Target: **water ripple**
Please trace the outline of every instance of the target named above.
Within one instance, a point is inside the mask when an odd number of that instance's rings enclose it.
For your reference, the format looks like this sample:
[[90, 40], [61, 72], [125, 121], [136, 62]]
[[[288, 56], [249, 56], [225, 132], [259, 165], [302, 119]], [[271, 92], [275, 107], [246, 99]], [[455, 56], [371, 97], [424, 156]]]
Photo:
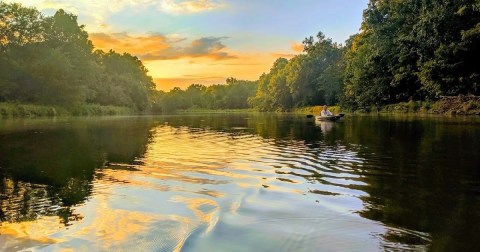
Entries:
[[[425, 244], [429, 237], [422, 233], [416, 233], [401, 229], [394, 230], [361, 217], [358, 213], [365, 207], [363, 199], [368, 196], [369, 181], [364, 176], [389, 176], [389, 171], [373, 159], [367, 161], [359, 154], [360, 146], [327, 145], [320, 140], [305, 145], [304, 141], [290, 139], [266, 139], [250, 133], [248, 127], [234, 127], [223, 130], [213, 130], [206, 127], [174, 127], [164, 124], [150, 130], [151, 138], [145, 153], [129, 163], [109, 162], [95, 172], [88, 204], [77, 206], [72, 210], [85, 213], [85, 218], [63, 235], [96, 242], [90, 245], [82, 245], [79, 249], [122, 250], [187, 251], [198, 251], [214, 248], [218, 251], [242, 251], [242, 243], [224, 238], [239, 237], [238, 241], [249, 241], [249, 249], [254, 247], [259, 250], [302, 251], [328, 250], [342, 248], [347, 251], [352, 248], [368, 251], [378, 248], [380, 242], [385, 248], [397, 246], [398, 237], [407, 236], [416, 237]], [[21, 191], [7, 195], [18, 195], [1, 201], [9, 204], [1, 206], [4, 215], [14, 218], [13, 212], [17, 212], [26, 204], [31, 205], [32, 214], [48, 214], [62, 207], [56, 204], [54, 199], [44, 196], [46, 188], [23, 185]], [[61, 241], [53, 241], [45, 248], [54, 250], [64, 248]], [[33, 198], [24, 197], [29, 189], [28, 195], [37, 195]]]

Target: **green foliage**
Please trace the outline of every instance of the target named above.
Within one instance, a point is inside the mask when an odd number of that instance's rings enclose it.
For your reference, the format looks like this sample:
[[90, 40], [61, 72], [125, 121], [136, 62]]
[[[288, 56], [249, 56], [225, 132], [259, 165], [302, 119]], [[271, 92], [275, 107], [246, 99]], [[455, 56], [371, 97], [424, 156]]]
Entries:
[[132, 115], [135, 111], [131, 108], [127, 107], [111, 106], [112, 105], [104, 106], [96, 104], [86, 104], [84, 105], [79, 105], [75, 106], [67, 107], [69, 114], [75, 116], [104, 116], [109, 115], [107, 116], [120, 115]]
[[97, 78], [101, 81], [91, 83], [89, 88], [93, 94], [88, 98], [88, 102], [106, 105], [124, 106], [132, 108], [138, 111], [143, 111], [149, 108], [151, 97], [154, 91], [154, 84], [152, 78], [147, 75], [147, 70], [139, 59], [127, 53], [119, 54], [111, 50], [107, 53], [97, 50], [95, 53], [97, 64], [101, 69], [97, 74]]
[[[151, 77], [147, 75], [147, 70], [139, 59], [127, 53], [119, 54], [111, 50], [107, 53], [100, 51], [93, 52], [93, 46], [83, 25], [78, 25], [76, 16], [59, 9], [52, 17], [44, 17], [35, 9], [23, 7], [19, 4], [8, 4], [0, 2], [0, 74], [0, 102], [15, 102], [42, 105], [54, 105], [85, 108], [84, 104], [96, 104], [107, 106], [127, 107], [131, 110], [139, 112], [149, 110], [152, 101], [155, 86]], [[81, 110], [78, 114], [102, 114], [105, 112]]]
[[48, 116], [52, 116], [65, 115], [66, 111], [60, 108], [50, 106], [32, 105], [24, 104], [20, 104], [0, 103], [0, 118], [5, 117], [27, 117]]
[[27, 8], [18, 3], [10, 4], [0, 2], [0, 51], [3, 52], [9, 47], [20, 47], [27, 44], [43, 40], [42, 32], [43, 30], [43, 17], [39, 11], [33, 8]]
[[453, 1], [449, 0], [431, 1], [418, 0], [398, 1], [391, 1], [371, 0], [368, 7], [364, 12], [363, 22], [360, 33], [353, 36], [347, 43], [347, 49], [344, 56], [346, 65], [344, 79], [345, 86], [343, 104], [352, 108], [358, 108], [373, 105], [380, 105], [404, 102], [415, 100], [437, 99], [444, 95], [472, 94], [479, 95], [480, 74], [476, 62], [480, 55], [480, 5], [478, 0], [469, 0]]
[[249, 102], [251, 106], [259, 110], [264, 111], [280, 110], [282, 111], [289, 110], [295, 107], [308, 106], [324, 104], [333, 104], [337, 103], [343, 91], [343, 72], [344, 64], [342, 54], [343, 49], [340, 45], [333, 43], [331, 39], [326, 39], [323, 33], [319, 32], [316, 41], [311, 37], [304, 40], [304, 48], [305, 54], [298, 55], [289, 60], [282, 58], [277, 59], [269, 73], [264, 74], [260, 76], [258, 88], [255, 97], [250, 98]]
[[30, 104], [1, 103], [0, 103], [0, 118], [5, 117], [43, 117], [66, 116], [93, 116], [116, 115], [132, 115], [135, 111], [127, 107], [110, 106], [105, 106], [94, 104], [88, 104], [68, 106], [50, 106]]
[[247, 99], [254, 95], [257, 87], [257, 83], [252, 81], [238, 80], [234, 78], [227, 78], [226, 84], [218, 85], [213, 85], [208, 87], [198, 84], [191, 84], [185, 91], [177, 87], [168, 92], [158, 91], [155, 94], [152, 107], [153, 112], [162, 113], [172, 112], [176, 110], [193, 109], [243, 109], [248, 108]]

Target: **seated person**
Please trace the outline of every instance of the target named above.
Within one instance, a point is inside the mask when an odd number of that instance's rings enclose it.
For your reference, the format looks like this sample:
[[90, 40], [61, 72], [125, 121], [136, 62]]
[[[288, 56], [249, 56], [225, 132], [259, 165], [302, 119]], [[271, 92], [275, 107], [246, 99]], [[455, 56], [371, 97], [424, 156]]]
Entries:
[[333, 116], [333, 115], [328, 109], [326, 104], [325, 106], [324, 104], [323, 109], [321, 112], [321, 116]]

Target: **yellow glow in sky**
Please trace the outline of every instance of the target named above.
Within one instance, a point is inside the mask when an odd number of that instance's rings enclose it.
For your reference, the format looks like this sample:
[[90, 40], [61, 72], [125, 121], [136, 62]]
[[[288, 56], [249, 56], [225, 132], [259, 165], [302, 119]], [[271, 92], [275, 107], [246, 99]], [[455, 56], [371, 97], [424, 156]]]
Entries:
[[226, 78], [233, 77], [238, 79], [255, 80], [265, 71], [269, 69], [276, 58], [276, 55], [267, 54], [259, 55], [243, 55], [237, 58], [226, 61], [217, 61], [206, 58], [189, 58], [165, 60], [161, 60], [145, 61], [144, 63], [154, 77], [157, 84], [157, 88], [163, 90], [169, 90], [174, 87], [186, 88], [191, 84], [202, 84], [206, 85], [215, 84], [224, 84]]

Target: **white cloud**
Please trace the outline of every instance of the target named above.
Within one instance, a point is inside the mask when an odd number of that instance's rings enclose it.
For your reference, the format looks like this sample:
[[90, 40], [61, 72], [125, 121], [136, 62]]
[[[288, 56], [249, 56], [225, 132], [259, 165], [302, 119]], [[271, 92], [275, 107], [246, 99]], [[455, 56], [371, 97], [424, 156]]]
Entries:
[[[96, 1], [88, 0], [78, 0], [74, 1], [68, 0], [22, 0], [21, 4], [25, 6], [34, 7], [40, 11], [49, 14], [54, 10], [63, 9], [78, 16], [81, 24], [86, 24], [89, 30], [95, 31], [100, 30], [105, 31], [105, 26], [106, 17], [114, 13], [127, 9], [147, 9], [154, 8], [162, 12], [175, 15], [208, 11], [219, 8], [223, 6], [222, 0], [134, 0], [100, 0]], [[4, 2], [11, 3], [18, 2], [18, 0], [3, 0]]]
[[212, 0], [162, 0], [160, 6], [160, 8], [164, 11], [171, 13], [179, 14], [184, 13], [192, 13], [212, 10], [220, 7], [223, 5], [221, 2]]

